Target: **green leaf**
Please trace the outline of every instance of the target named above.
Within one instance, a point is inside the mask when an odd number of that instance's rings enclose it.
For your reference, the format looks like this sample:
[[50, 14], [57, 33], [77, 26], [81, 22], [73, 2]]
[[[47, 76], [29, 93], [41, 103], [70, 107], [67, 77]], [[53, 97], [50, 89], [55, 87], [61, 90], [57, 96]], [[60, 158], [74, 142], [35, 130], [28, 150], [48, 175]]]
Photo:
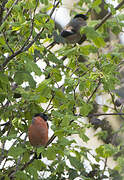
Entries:
[[92, 4], [92, 8], [96, 8], [95, 7], [100, 5], [102, 1], [100, 0], [94, 0]]
[[48, 2], [50, 1], [46, 0], [40, 0], [41, 3], [47, 5], [48, 5]]
[[65, 95], [61, 90], [57, 89], [55, 92], [54, 102], [56, 102], [57, 104], [56, 100], [57, 102], [58, 100], [58, 104], [63, 103], [67, 100], [66, 99]]
[[59, 129], [54, 132], [56, 136], [61, 137], [63, 136], [65, 131], [63, 130], [65, 129], [60, 128], [62, 129]]
[[37, 180], [38, 178], [38, 172], [34, 165], [33, 166], [33, 162], [29, 167], [26, 168], [26, 170], [28, 173], [29, 175], [30, 173], [30, 178], [32, 176], [34, 180]]
[[28, 176], [22, 171], [20, 171], [18, 170], [15, 175], [15, 178], [19, 180], [23, 180], [21, 179], [25, 180], [29, 180]]
[[80, 91], [84, 91], [86, 88], [86, 82], [84, 81], [80, 81], [79, 88]]
[[9, 180], [11, 179], [7, 176], [6, 175], [4, 180]]
[[78, 171], [70, 168], [68, 174], [69, 172], [69, 180], [73, 180], [77, 177], [79, 176], [77, 172]]
[[50, 61], [54, 63], [58, 63], [57, 64], [61, 61], [58, 59], [57, 58], [54, 54], [50, 53], [49, 53], [47, 57], [48, 61]]
[[89, 139], [87, 135], [85, 135], [85, 129], [83, 127], [80, 131], [79, 129], [79, 137], [85, 142], [87, 142]]
[[47, 149], [46, 156], [48, 160], [55, 160], [56, 158], [56, 152], [55, 152], [53, 147], [48, 147]]
[[96, 151], [99, 157], [100, 156], [104, 158], [107, 158], [112, 156], [113, 155], [118, 152], [118, 151], [117, 147], [112, 146], [114, 145], [108, 144], [104, 144], [106, 145], [102, 145], [97, 148]]
[[25, 149], [23, 147], [19, 146], [17, 147], [13, 146], [9, 149], [8, 156], [11, 156], [17, 159], [19, 155], [22, 155], [25, 151]]
[[9, 140], [16, 139], [17, 138], [17, 134], [10, 134], [12, 135], [0, 137], [0, 138], [3, 142], [3, 139], [5, 141], [6, 140], [11, 141]]
[[42, 71], [41, 70], [37, 64], [29, 60], [27, 62], [26, 60], [26, 65], [25, 66], [27, 70], [27, 71], [31, 72], [35, 72], [35, 74], [39, 76], [42, 75]]
[[87, 37], [88, 38], [92, 40], [93, 40], [94, 43], [98, 48], [106, 46], [105, 45], [105, 44], [104, 40], [97, 31], [94, 31], [96, 30], [92, 27], [86, 26], [88, 27], [83, 28], [81, 31], [81, 33], [85, 33]]
[[108, 136], [108, 132], [107, 131], [103, 131], [103, 130], [95, 134], [95, 136], [98, 136], [98, 139], [103, 139], [101, 140], [106, 141]]
[[18, 71], [17, 73], [16, 71], [14, 78], [16, 83], [20, 85], [24, 82], [29, 82], [29, 85], [32, 87], [30, 88], [35, 88], [36, 87], [36, 83], [33, 78], [31, 74], [29, 72], [23, 71]]
[[8, 78], [4, 73], [0, 72], [0, 79], [1, 87], [4, 88], [5, 87], [6, 89], [8, 85], [9, 87], [9, 79]]
[[76, 157], [68, 156], [68, 158], [71, 164], [75, 169], [80, 170], [83, 168], [83, 165]]
[[0, 45], [5, 45], [6, 44], [5, 41], [4, 37], [2, 36], [0, 36]]
[[21, 27], [20, 25], [16, 26], [13, 26], [12, 29], [14, 31], [18, 31], [22, 28]]
[[[41, 95], [41, 99], [43, 97], [49, 98], [49, 97], [51, 94], [51, 87], [50, 89], [49, 85], [51, 81], [51, 79], [47, 79], [45, 80], [41, 83], [39, 85], [37, 89], [36, 88], [36, 92], [37, 92]], [[45, 100], [45, 99], [44, 98], [44, 100]]]
[[50, 73], [50, 74], [52, 77], [53, 80], [54, 78], [56, 82], [57, 82], [61, 81], [62, 77], [59, 69], [53, 68]]
[[14, 2], [14, 0], [10, 0], [6, 3], [5, 7], [7, 8], [10, 8]]
[[97, 38], [93, 39], [93, 41], [98, 48], [106, 46], [105, 45], [105, 43], [103, 38], [99, 36]]
[[25, 153], [24, 151], [22, 162], [26, 163], [27, 162], [28, 162], [30, 157], [30, 153], [26, 151]]
[[39, 170], [40, 171], [42, 167], [43, 170], [44, 168], [45, 170], [46, 166], [41, 160], [34, 160], [34, 163], [33, 161], [32, 166], [34, 166], [37, 171]]
[[107, 107], [109, 106], [104, 105], [102, 109], [103, 109], [104, 112], [107, 112], [109, 108]]
[[80, 107], [80, 114], [84, 117], [86, 117], [92, 109], [92, 105], [90, 104], [88, 104], [86, 103], [84, 101]]

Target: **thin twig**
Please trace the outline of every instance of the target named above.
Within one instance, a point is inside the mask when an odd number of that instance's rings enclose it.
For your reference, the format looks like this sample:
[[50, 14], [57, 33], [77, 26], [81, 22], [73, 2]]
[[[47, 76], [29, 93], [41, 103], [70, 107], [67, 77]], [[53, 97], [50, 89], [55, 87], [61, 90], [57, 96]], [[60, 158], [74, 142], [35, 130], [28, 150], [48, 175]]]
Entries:
[[95, 89], [89, 98], [88, 97], [87, 103], [89, 103], [89, 102], [93, 96], [97, 91], [101, 83], [101, 79], [100, 78], [96, 88]]
[[[91, 116], [95, 116], [108, 115], [121, 115], [119, 114], [124, 115], [124, 113], [96, 113], [94, 114], [89, 114], [88, 117]], [[24, 170], [27, 166], [28, 168], [28, 164], [29, 166], [35, 159], [35, 157], [33, 157], [30, 161], [25, 164], [24, 164], [22, 168], [20, 168], [20, 170]], [[50, 145], [56, 137], [56, 136], [54, 133], [48, 141], [45, 147], [45, 148], [48, 147], [49, 143]], [[70, 124], [71, 126], [71, 123], [74, 121], [71, 121]], [[81, 117], [83, 116], [79, 115], [77, 116], [81, 116]]]
[[[5, 140], [2, 145], [2, 148], [0, 158], [0, 165], [2, 161], [3, 161], [4, 157], [5, 146], [6, 140]], [[6, 136], [8, 137], [9, 134], [12, 127], [11, 123]]]
[[[102, 27], [102, 23], [103, 25], [109, 17], [110, 18], [112, 15], [112, 14], [110, 11], [101, 21], [100, 23], [96, 25], [95, 30], [97, 30], [101, 25]], [[115, 7], [115, 11], [116, 11], [121, 8], [124, 4], [124, 0], [122, 2]]]
[[46, 45], [46, 49], [50, 50], [56, 43], [54, 40], [52, 43], [50, 43], [47, 47]]
[[106, 169], [107, 165], [107, 158], [105, 158], [104, 167], [102, 173], [103, 171], [101, 178], [105, 177], [104, 176], [104, 173]]
[[23, 50], [25, 46], [26, 46], [30, 39], [32, 35], [34, 27], [34, 20], [36, 11], [38, 4], [39, 0], [36, 0], [36, 5], [34, 11], [34, 15], [32, 19], [31, 17], [31, 29], [30, 27], [31, 31], [30, 29], [30, 34], [26, 41], [25, 42], [22, 47]]
[[22, 166], [20, 169], [22, 171], [27, 167], [35, 160], [35, 156], [33, 156], [33, 158]]
[[[102, 19], [100, 23], [99, 23], [95, 26], [95, 30], [96, 30], [102, 26], [112, 15], [111, 11], [110, 13], [109, 11], [106, 16]], [[117, 10], [121, 8], [124, 4], [124, 0], [114, 8], [116, 9], [114, 10]], [[79, 44], [82, 44], [85, 40], [86, 42], [87, 37], [83, 35], [83, 36], [79, 42]]]
[[45, 144], [45, 148], [50, 144], [51, 144], [56, 137], [56, 135], [54, 133], [48, 141], [46, 145]]
[[95, 113], [93, 114], [87, 114], [89, 115], [87, 117], [100, 116], [106, 115], [104, 116], [113, 115], [124, 115], [124, 113]]
[[53, 94], [51, 99], [50, 99], [49, 103], [44, 112], [44, 113], [48, 111], [49, 106], [50, 106], [55, 95]]
[[11, 123], [10, 122], [9, 120], [8, 122], [1, 124], [0, 125], [1, 126], [5, 126]]
[[[23, 50], [22, 48], [14, 53], [13, 55], [9, 56], [5, 59], [5, 62], [1, 65], [0, 70], [3, 70], [5, 66], [9, 63], [10, 60], [19, 54], [23, 52], [28, 50], [34, 43], [39, 37], [40, 35], [44, 30], [44, 27], [36, 36]], [[103, 17], [103, 20], [94, 28], [97, 29], [112, 15], [112, 13], [108, 13], [105, 17], [107, 18], [104, 19]], [[54, 7], [50, 14], [50, 18], [51, 17], [55, 9], [58, 5], [60, 2], [58, 2]], [[114, 9], [117, 10], [124, 4], [124, 0]], [[68, 57], [66, 56], [64, 56], [60, 59], [63, 60], [64, 60]], [[85, 41], [86, 39], [87, 38], [83, 38], [83, 41], [81, 43]], [[46, 21], [46, 24], [49, 20], [48, 18]]]
[[[56, 8], [58, 7], [58, 5], [60, 4], [60, 1], [59, 1], [56, 3], [56, 0], [54, 1], [54, 4], [52, 9], [50, 13], [50, 18], [52, 16]], [[55, 3], [56, 3], [56, 4]]]
[[[115, 112], [119, 113], [119, 112], [115, 104], [114, 97], [114, 96], [109, 90], [110, 97], [111, 95], [112, 103], [113, 103]], [[123, 121], [124, 120], [124, 116], [123, 118], [121, 114], [120, 117]]]
[[3, 18], [3, 13], [5, 9], [5, 6], [8, 1], [9, 0], [5, 0], [1, 3], [0, 8], [0, 26], [1, 26]]
[[[58, 6], [60, 2], [59, 0], [56, 4], [56, 0], [54, 2], [52, 12], [51, 10], [49, 17], [50, 15], [50, 19], [55, 10]], [[57, 43], [55, 41], [51, 43], [45, 48], [48, 49], [49, 47], [49, 50]], [[47, 21], [46, 22], [47, 24]]]
[[94, 68], [89, 66], [92, 64], [88, 64], [87, 67], [88, 69], [89, 67], [89, 69], [80, 75], [78, 76], [81, 77], [82, 77], [89, 72], [90, 72], [91, 68], [92, 69]]
[[14, 53], [14, 52], [7, 41], [5, 32], [3, 30], [3, 35], [6, 43], [8, 47], [12, 53], [13, 55]]
[[[6, 157], [6, 159], [3, 165], [2, 169], [4, 169], [4, 167], [8, 159], [8, 157]], [[15, 140], [13, 144], [12, 144], [10, 148], [14, 146], [18, 141], [19, 140]], [[18, 137], [18, 138], [22, 136], [23, 134], [22, 132]], [[10, 150], [6, 151], [6, 156], [7, 156], [9, 151]]]
[[[20, 168], [19, 167], [21, 162], [22, 156], [21, 154], [17, 162], [17, 164], [15, 168], [15, 171], [10, 174], [9, 173], [9, 177], [12, 177]], [[27, 134], [26, 133], [24, 140], [22, 144], [23, 146], [25, 143], [27, 138]]]
[[[5, 59], [4, 63], [0, 66], [0, 70], [3, 70], [4, 68], [10, 61], [12, 59], [23, 52], [27, 51], [35, 42], [40, 36], [42, 32], [43, 32], [45, 28], [42, 28], [32, 41], [25, 47], [23, 46], [17, 51], [13, 54], [9, 56], [6, 58]], [[58, 2], [53, 8], [53, 9], [50, 14], [50, 18], [51, 17], [55, 9], [58, 5], [60, 2]], [[46, 21], [46, 24], [49, 20], [48, 18]]]
[[6, 20], [10, 14], [13, 8], [18, 2], [20, 0], [16, 0], [11, 7], [4, 18], [3, 19], [1, 24], [2, 26], [3, 22], [7, 21]]

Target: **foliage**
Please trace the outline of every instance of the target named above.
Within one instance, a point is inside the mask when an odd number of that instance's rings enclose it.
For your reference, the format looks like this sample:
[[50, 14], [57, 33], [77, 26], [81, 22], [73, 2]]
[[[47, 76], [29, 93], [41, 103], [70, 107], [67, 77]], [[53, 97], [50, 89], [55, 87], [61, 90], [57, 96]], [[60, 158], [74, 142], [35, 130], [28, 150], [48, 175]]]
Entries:
[[[99, 123], [99, 121], [91, 121], [94, 112], [97, 112], [94, 105], [96, 96], [101, 93], [111, 95], [110, 103], [114, 105], [114, 112], [118, 113], [124, 111], [115, 106], [114, 101], [115, 96], [114, 91], [119, 83], [119, 66], [124, 57], [123, 46], [116, 42], [111, 52], [106, 48], [111, 46], [111, 42], [105, 42], [105, 38], [109, 36], [107, 29], [111, 27], [112, 32], [117, 35], [121, 32], [124, 25], [122, 22], [124, 15], [120, 14], [103, 22], [99, 28], [95, 30], [96, 24], [99, 24], [100, 20], [88, 20], [88, 26], [81, 29], [81, 33], [86, 34], [87, 40], [82, 45], [76, 44], [77, 45], [64, 44], [56, 50], [49, 48], [46, 44], [50, 45], [54, 40], [52, 35], [55, 28], [55, 23], [46, 12], [56, 8], [51, 1], [45, 0], [19, 0], [1, 0], [0, 3], [0, 93], [0, 139], [1, 143], [0, 152], [0, 179], [36, 180], [40, 179], [57, 180], [69, 178], [71, 180], [79, 177], [86, 180], [95, 179], [101, 179], [106, 178], [105, 171], [107, 170], [106, 159], [112, 156], [119, 154], [116, 159], [117, 165], [114, 170], [108, 169], [109, 174], [112, 179], [123, 179], [123, 167], [124, 161], [123, 148], [123, 144], [113, 143], [114, 138], [118, 136], [118, 132], [122, 131], [123, 126], [116, 132], [111, 132], [111, 137], [108, 142], [105, 141], [109, 131], [107, 131], [108, 124], [100, 126], [104, 133], [100, 133], [105, 144], [100, 146], [96, 150], [96, 154], [92, 156], [96, 163], [93, 163], [88, 154], [92, 154], [90, 149], [83, 145], [78, 146], [75, 140], [70, 138], [72, 135], [77, 134], [86, 143], [90, 140], [85, 131], [95, 125], [95, 122]], [[30, 145], [26, 135], [33, 115], [44, 111], [48, 114], [52, 129], [57, 140], [51, 143], [47, 148], [40, 147], [36, 152], [42, 154], [42, 160], [34, 159], [34, 148]], [[93, 2], [89, 0], [80, 0], [74, 7], [81, 9], [82, 5], [86, 4], [88, 8], [94, 9], [97, 13], [101, 11], [99, 5], [102, 1], [96, 0]], [[105, 160], [105, 168], [101, 170], [99, 162]], [[111, 8], [112, 14], [116, 14], [113, 5], [107, 4], [105, 5]], [[104, 105], [102, 111], [107, 112], [111, 108]], [[88, 173], [85, 163], [87, 161], [91, 169]], [[87, 59], [85, 62], [79, 61], [80, 56]], [[89, 122], [86, 123], [82, 118], [85, 117], [89, 117]], [[39, 6], [41, 11], [36, 11]], [[108, 51], [105, 54], [103, 48]], [[43, 4], [40, 8], [40, 2]], [[61, 1], [58, 5], [61, 6]]]

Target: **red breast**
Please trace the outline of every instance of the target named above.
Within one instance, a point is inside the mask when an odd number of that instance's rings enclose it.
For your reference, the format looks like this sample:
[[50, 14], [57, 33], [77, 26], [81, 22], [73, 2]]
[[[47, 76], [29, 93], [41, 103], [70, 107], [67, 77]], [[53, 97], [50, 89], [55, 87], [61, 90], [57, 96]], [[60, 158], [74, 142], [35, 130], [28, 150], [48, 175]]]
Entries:
[[40, 116], [35, 116], [32, 121], [32, 123], [29, 128], [28, 130], [28, 134], [29, 140], [31, 145], [36, 147], [45, 146], [48, 141], [48, 125], [46, 120], [45, 120]]

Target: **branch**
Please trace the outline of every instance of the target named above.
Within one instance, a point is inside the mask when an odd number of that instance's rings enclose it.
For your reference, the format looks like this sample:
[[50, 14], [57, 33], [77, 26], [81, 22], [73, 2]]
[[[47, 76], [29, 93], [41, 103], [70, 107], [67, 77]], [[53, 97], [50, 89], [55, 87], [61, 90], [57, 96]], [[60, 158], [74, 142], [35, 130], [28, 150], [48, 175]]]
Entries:
[[[21, 162], [22, 156], [21, 154], [20, 156], [15, 167], [15, 171], [10, 173], [9, 175], [10, 179], [20, 168], [19, 167]], [[23, 146], [25, 143], [27, 138], [27, 134], [26, 133], [24, 140], [22, 144]]]
[[10, 124], [10, 121], [7, 122], [2, 124], [0, 124], [0, 126], [5, 126]]
[[11, 12], [13, 8], [18, 2], [20, 0], [16, 0], [11, 7], [6, 15], [3, 19], [1, 24], [1, 26], [6, 19], [7, 19]]
[[[4, 143], [3, 141], [2, 146], [0, 158], [0, 165], [2, 161], [3, 161], [4, 157], [5, 146], [6, 140], [4, 140]], [[6, 136], [8, 137], [9, 134], [12, 127], [11, 123]]]
[[97, 86], [89, 98], [88, 97], [87, 103], [89, 103], [89, 102], [93, 96], [97, 91], [101, 83], [101, 79], [99, 79], [99, 84], [98, 82]]
[[[60, 1], [59, 1], [56, 3], [56, 0], [54, 1], [54, 4], [52, 9], [50, 13], [50, 18], [54, 12], [57, 7], [59, 5]], [[56, 3], [56, 4], [55, 3]]]
[[[7, 161], [8, 161], [9, 158], [8, 155], [9, 150], [6, 150], [6, 154], [5, 158], [6, 158], [4, 162], [3, 167], [0, 169], [4, 169], [5, 166]], [[18, 141], [18, 140], [19, 139], [15, 140], [13, 144], [12, 144], [10, 148], [15, 145]], [[22, 132], [17, 138], [21, 137], [23, 134]]]
[[56, 46], [56, 42], [54, 41], [51, 43], [47, 46], [46, 45], [46, 49], [50, 50], [53, 46], [54, 47], [55, 44]]
[[5, 5], [8, 1], [9, 0], [4, 0], [0, 6], [0, 26], [2, 23], [3, 17], [3, 13], [5, 9], [4, 10]]
[[26, 46], [32, 35], [34, 26], [34, 20], [36, 11], [38, 4], [39, 0], [36, 0], [36, 5], [34, 11], [34, 15], [32, 19], [31, 17], [31, 28], [29, 37], [27, 39], [21, 49], [24, 49], [25, 45]]
[[[107, 116], [110, 115], [124, 115], [124, 113], [96, 113], [94, 114], [90, 114], [86, 117], [100, 116], [107, 115]], [[45, 147], [48, 147], [49, 143], [50, 145], [56, 137], [56, 136], [54, 133], [48, 141]], [[71, 120], [69, 125], [71, 125], [71, 123], [75, 120]], [[76, 115], [74, 116], [78, 116], [82, 117], [82, 115]]]
[[[27, 51], [35, 42], [40, 36], [40, 35], [44, 30], [46, 28], [42, 28], [32, 41], [25, 47], [24, 46], [24, 45], [17, 51], [13, 54], [7, 57], [7, 59], [6, 57], [4, 63], [0, 66], [0, 70], [1, 72], [4, 68], [10, 61], [12, 59], [16, 56], [22, 53], [23, 52]], [[55, 9], [58, 5], [60, 2], [56, 2], [58, 3], [53, 7], [53, 9], [50, 14], [50, 18], [51, 17]], [[48, 18], [46, 21], [46, 24], [49, 20]]]
[[107, 158], [105, 158], [103, 171], [102, 174], [101, 178], [104, 177], [104, 173], [106, 169], [107, 165]]
[[13, 54], [9, 56], [6, 58], [5, 59], [4, 63], [1, 65], [0, 70], [3, 70], [4, 68], [10, 61], [11, 60], [16, 56], [22, 53], [23, 52], [27, 51], [34, 43], [39, 37], [40, 35], [44, 30], [44, 27], [36, 36], [25, 48], [24, 45], [17, 51]]
[[[33, 158], [29, 161], [26, 163], [19, 169], [18, 170], [22, 171], [27, 167], [35, 160], [35, 156], [33, 156]], [[8, 177], [9, 177], [13, 178], [11, 177], [17, 172], [12, 170], [8, 175]]]
[[[86, 117], [88, 117], [92, 116], [90, 117], [95, 116], [110, 115], [124, 115], [124, 113], [98, 113], [100, 114], [97, 113], [95, 114], [90, 114]], [[35, 159], [35, 155], [32, 159], [25, 164], [23, 165], [24, 166], [19, 169], [22, 171], [27, 167], [29, 166], [27, 165], [30, 165]], [[46, 149], [50, 143], [51, 144], [56, 137], [56, 136], [54, 133], [48, 141], [45, 147]], [[71, 124], [73, 121], [73, 119], [70, 123], [70, 126]], [[81, 115], [81, 117], [82, 117], [82, 116]]]
[[[108, 19], [112, 16], [112, 13], [110, 12], [108, 13], [107, 14], [103, 19], [102, 19], [100, 23], [95, 26], [95, 30], [96, 30], [102, 26], [107, 20]], [[121, 8], [124, 4], [124, 0], [122, 0], [122, 2], [115, 7], [115, 9], [116, 11]], [[86, 36], [83, 36], [79, 42], [79, 44], [81, 44], [87, 39]]]
[[106, 116], [111, 115], [124, 115], [124, 113], [97, 113], [93, 114], [88, 114], [87, 118], [88, 117], [99, 116], [108, 115]]
[[48, 105], [45, 110], [44, 113], [48, 111], [49, 107], [50, 106], [55, 95], [53, 93], [52, 96], [50, 100]]
[[[115, 112], [119, 113], [119, 112], [116, 105], [115, 106], [115, 101], [114, 96], [110, 91], [109, 93], [111, 97], [112, 101], [112, 104], [113, 102]], [[123, 118], [121, 114], [120, 117], [123, 121], [124, 120], [124, 116]], [[121, 111], [120, 110], [120, 112], [121, 112]]]
[[[0, 70], [2, 70], [8, 63], [12, 58], [21, 53], [29, 49], [32, 45], [38, 38], [40, 35], [44, 30], [44, 28], [42, 28], [42, 29], [36, 36], [25, 48], [23, 47], [19, 50], [7, 58], [6, 59], [2, 66], [1, 65]], [[17, 170], [21, 170], [22, 171], [27, 167], [35, 160], [35, 156], [26, 163], [19, 169], [18, 166], [20, 163], [20, 159], [19, 159], [16, 170], [14, 171], [15, 172], [11, 171], [8, 176], [11, 177], [15, 174]], [[56, 0], [54, 2], [54, 6], [50, 14], [50, 18], [51, 17], [56, 7], [57, 7], [60, 2], [58, 1], [56, 4], [55, 6], [55, 4]], [[56, 136], [54, 134], [49, 140], [46, 147], [54, 140]], [[48, 18], [46, 21], [46, 24], [49, 20]], [[52, 99], [50, 102], [51, 104]], [[53, 100], [53, 97], [52, 98]]]
[[3, 30], [3, 35], [6, 43], [8, 47], [12, 53], [13, 55], [14, 53], [14, 52], [8, 43], [5, 32]]
[[33, 158], [22, 166], [20, 169], [22, 171], [27, 167], [35, 160], [35, 156], [33, 156]]
[[48, 141], [46, 145], [45, 144], [45, 148], [48, 147], [49, 143], [50, 145], [56, 137], [56, 135], [54, 133]]
[[[112, 16], [112, 13], [110, 11], [102, 20], [99, 24], [96, 25], [95, 30], [96, 30], [101, 26], [103, 25], [101, 24], [104, 24], [106, 20]], [[121, 8], [124, 4], [124, 0], [119, 4], [115, 7], [115, 9], [116, 11]]]

